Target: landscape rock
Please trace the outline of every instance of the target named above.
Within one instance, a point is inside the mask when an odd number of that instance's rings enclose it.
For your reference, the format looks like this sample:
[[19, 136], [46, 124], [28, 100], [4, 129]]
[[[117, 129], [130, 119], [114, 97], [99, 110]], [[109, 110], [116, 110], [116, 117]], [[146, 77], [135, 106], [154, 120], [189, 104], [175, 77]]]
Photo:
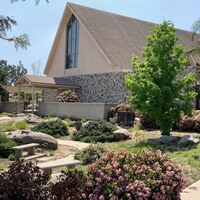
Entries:
[[38, 143], [40, 144], [40, 147], [47, 149], [53, 149], [53, 150], [58, 148], [58, 144], [57, 140], [53, 137], [47, 134], [39, 132], [35, 132], [27, 130], [22, 130], [24, 131], [19, 131], [7, 132], [6, 135], [14, 141], [21, 144]]
[[141, 125], [140, 120], [140, 118], [136, 117], [134, 122], [134, 126], [140, 126]]
[[17, 113], [19, 114], [15, 114], [14, 117], [23, 117], [27, 116], [23, 113]]
[[117, 118], [116, 114], [113, 118], [109, 118], [109, 122], [113, 123], [113, 124], [117, 123]]
[[167, 146], [166, 149], [168, 151], [172, 151], [170, 152], [177, 151], [177, 145], [170, 145], [172, 146]]
[[42, 118], [34, 114], [29, 114], [26, 116], [26, 120], [28, 123], [32, 123], [35, 124], [39, 123], [43, 121]]
[[153, 145], [159, 145], [160, 143], [159, 139], [155, 138], [151, 138], [147, 140], [147, 143]]
[[165, 135], [161, 137], [159, 141], [160, 141], [161, 144], [165, 144], [168, 145], [174, 143], [176, 143], [182, 138], [178, 136], [169, 136]]
[[114, 139], [121, 140], [125, 140], [130, 138], [130, 136], [131, 136], [129, 131], [125, 129], [119, 129], [113, 132], [114, 135]]
[[81, 121], [75, 121], [74, 123], [73, 121], [74, 127], [75, 127], [77, 131], [81, 129], [82, 125]]
[[186, 135], [182, 137], [178, 142], [178, 146], [183, 147], [187, 147], [198, 143], [199, 141], [199, 139], [194, 137], [191, 135]]
[[88, 121], [82, 124], [83, 127], [91, 123], [94, 123], [92, 121]]

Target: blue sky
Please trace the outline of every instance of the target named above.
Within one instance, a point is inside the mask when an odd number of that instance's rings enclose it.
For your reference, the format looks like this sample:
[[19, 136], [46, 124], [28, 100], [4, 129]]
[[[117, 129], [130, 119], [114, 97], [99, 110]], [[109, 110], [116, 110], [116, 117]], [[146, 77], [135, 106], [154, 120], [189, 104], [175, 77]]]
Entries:
[[[11, 5], [10, 0], [0, 0], [5, 2], [1, 2], [0, 11], [0, 15], [5, 15], [12, 16], [17, 20], [18, 24], [17, 26], [13, 27], [12, 32], [8, 32], [10, 36], [25, 33], [29, 34], [31, 45], [27, 50], [20, 50], [16, 51], [13, 44], [0, 40], [0, 59], [4, 59], [8, 61], [9, 64], [18, 64], [20, 59], [24, 65], [28, 70], [28, 74], [32, 74], [31, 66], [34, 61], [41, 60], [42, 62], [41, 75], [44, 68], [50, 51], [58, 25], [62, 15], [67, 1], [65, 0], [51, 0], [48, 5], [45, 0], [41, 0], [41, 3], [37, 6], [34, 5], [34, 0], [27, 0], [24, 2], [20, 1]], [[69, 0], [71, 2], [119, 14], [156, 23], [160, 23], [164, 20], [170, 20], [174, 23], [176, 28], [178, 28], [190, 31], [192, 25], [200, 16], [199, 10], [200, 6], [200, 0]]]

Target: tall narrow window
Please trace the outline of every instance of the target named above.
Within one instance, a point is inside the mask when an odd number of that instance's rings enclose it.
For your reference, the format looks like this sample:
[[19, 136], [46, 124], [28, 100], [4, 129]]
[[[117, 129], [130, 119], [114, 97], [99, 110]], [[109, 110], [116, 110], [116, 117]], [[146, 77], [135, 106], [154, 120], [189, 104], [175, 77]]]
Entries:
[[67, 36], [66, 53], [66, 69], [74, 68], [78, 67], [78, 55], [79, 37], [79, 23], [75, 16], [73, 15], [72, 15], [67, 26]]

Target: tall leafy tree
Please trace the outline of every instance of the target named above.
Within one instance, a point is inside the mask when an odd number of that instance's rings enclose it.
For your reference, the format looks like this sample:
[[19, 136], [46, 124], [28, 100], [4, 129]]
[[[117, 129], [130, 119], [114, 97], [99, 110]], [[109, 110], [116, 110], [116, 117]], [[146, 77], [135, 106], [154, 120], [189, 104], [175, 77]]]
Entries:
[[196, 54], [200, 54], [200, 17], [192, 26], [193, 33], [192, 40], [194, 44], [193, 45], [191, 48], [191, 50], [187, 53]]
[[2, 16], [1, 14], [0, 19], [0, 39], [5, 40], [9, 42], [13, 42], [16, 49], [18, 49], [18, 47], [23, 48], [21, 49], [25, 49], [30, 45], [29, 41], [29, 38], [27, 34], [22, 34], [19, 36], [7, 37], [7, 32], [12, 30], [12, 26], [17, 25], [17, 23], [15, 19], [8, 16]]
[[133, 73], [128, 74], [125, 78], [126, 85], [131, 94], [129, 99], [133, 106], [143, 114], [147, 115], [155, 119], [157, 124], [160, 125], [162, 135], [169, 135], [172, 127], [175, 120], [179, 119], [181, 112], [190, 113], [193, 107], [192, 103], [196, 95], [193, 85], [196, 79], [196, 74], [192, 73], [182, 76], [181, 74], [187, 64], [187, 61], [185, 57], [184, 48], [182, 45], [177, 45], [176, 43], [178, 39], [175, 33], [174, 25], [171, 22], [165, 21], [163, 23], [154, 27], [151, 32], [151, 35], [147, 36], [147, 43], [142, 52], [143, 59], [139, 60], [137, 56], [133, 55], [132, 60]]
[[13, 65], [10, 65], [6, 63], [8, 62], [4, 60], [0, 60], [0, 70], [2, 75], [3, 73], [3, 79], [1, 80], [1, 84], [7, 85], [10, 86], [14, 85], [15, 81], [22, 75], [27, 73], [27, 69], [25, 68], [24, 67], [20, 60], [19, 63], [17, 66]]

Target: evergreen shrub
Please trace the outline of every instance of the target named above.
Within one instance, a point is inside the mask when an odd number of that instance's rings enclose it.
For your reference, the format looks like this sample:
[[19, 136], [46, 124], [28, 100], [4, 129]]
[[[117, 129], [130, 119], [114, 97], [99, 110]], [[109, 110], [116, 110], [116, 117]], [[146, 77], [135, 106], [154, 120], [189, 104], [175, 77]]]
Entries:
[[106, 121], [90, 121], [85, 124], [87, 125], [83, 125], [80, 130], [74, 133], [72, 137], [73, 141], [74, 140], [91, 143], [89, 142], [110, 142], [114, 140], [114, 137], [113, 133], [117, 128], [116, 126]]
[[32, 128], [32, 131], [41, 132], [45, 133], [57, 138], [63, 136], [69, 135], [68, 129], [65, 123], [63, 123], [61, 119], [55, 119], [57, 120], [52, 120], [41, 122], [36, 125]]

